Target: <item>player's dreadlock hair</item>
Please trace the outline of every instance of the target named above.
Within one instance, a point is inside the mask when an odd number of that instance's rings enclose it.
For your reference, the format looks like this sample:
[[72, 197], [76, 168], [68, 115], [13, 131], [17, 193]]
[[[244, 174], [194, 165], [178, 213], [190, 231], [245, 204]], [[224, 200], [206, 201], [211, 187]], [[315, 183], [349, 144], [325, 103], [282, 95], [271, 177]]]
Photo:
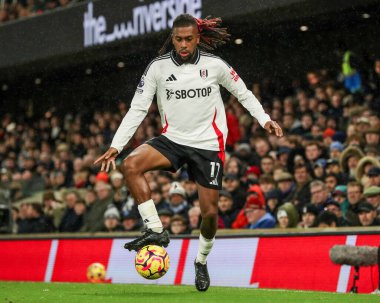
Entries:
[[[206, 50], [213, 50], [229, 41], [230, 34], [228, 33], [226, 28], [220, 28], [222, 22], [221, 18], [213, 18], [210, 16], [208, 16], [204, 19], [198, 19], [188, 14], [182, 14], [177, 16], [173, 23], [173, 28], [180, 27], [197, 26], [200, 34], [200, 39], [199, 48]], [[168, 52], [172, 47], [171, 38], [172, 40], [172, 33], [171, 33], [160, 50], [159, 51], [159, 55], [162, 55]]]

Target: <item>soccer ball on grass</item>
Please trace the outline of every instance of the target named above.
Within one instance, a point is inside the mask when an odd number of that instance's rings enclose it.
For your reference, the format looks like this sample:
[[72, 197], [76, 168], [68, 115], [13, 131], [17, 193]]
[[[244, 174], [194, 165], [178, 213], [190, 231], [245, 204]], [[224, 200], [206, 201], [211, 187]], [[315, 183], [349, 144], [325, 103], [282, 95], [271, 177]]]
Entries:
[[105, 282], [106, 274], [106, 270], [104, 265], [100, 263], [92, 263], [87, 269], [87, 277], [90, 282], [95, 283], [101, 283]]

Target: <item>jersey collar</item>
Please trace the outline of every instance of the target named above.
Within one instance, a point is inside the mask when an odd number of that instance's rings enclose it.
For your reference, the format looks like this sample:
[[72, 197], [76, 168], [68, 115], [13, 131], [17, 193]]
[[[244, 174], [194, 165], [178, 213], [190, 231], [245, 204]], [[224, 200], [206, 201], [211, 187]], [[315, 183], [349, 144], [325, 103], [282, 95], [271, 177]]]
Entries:
[[[180, 66], [185, 63], [183, 62], [179, 59], [177, 54], [174, 49], [170, 52], [170, 56], [174, 64], [178, 66]], [[196, 64], [199, 62], [200, 56], [200, 52], [197, 47], [194, 55], [193, 56], [186, 64]]]

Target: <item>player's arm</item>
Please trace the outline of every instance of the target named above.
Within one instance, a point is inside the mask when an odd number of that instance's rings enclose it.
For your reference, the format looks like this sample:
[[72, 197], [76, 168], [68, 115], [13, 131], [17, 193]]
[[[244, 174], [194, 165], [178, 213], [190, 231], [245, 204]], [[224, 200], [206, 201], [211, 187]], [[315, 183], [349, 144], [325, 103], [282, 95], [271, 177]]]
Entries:
[[281, 137], [283, 133], [281, 128], [276, 121], [272, 121], [270, 117], [264, 110], [261, 104], [251, 91], [247, 89], [245, 84], [233, 68], [221, 60], [220, 62], [219, 79], [219, 83], [224, 87], [237, 98], [240, 103], [248, 110], [253, 117], [257, 119], [260, 125], [264, 128], [270, 133], [274, 132], [276, 136]]
[[115, 159], [132, 137], [138, 127], [146, 116], [153, 99], [157, 87], [155, 75], [155, 66], [153, 62], [148, 68], [148, 69], [141, 78], [131, 103], [130, 109], [124, 117], [115, 134], [112, 141], [111, 146], [107, 151], [94, 162], [95, 165], [101, 163], [101, 170], [108, 171], [111, 165], [114, 170], [116, 168]]

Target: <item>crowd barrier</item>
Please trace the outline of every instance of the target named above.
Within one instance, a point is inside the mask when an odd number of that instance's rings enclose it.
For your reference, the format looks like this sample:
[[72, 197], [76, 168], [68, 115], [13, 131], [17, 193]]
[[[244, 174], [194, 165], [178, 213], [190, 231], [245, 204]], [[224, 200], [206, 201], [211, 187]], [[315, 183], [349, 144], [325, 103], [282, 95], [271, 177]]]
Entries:
[[[212, 285], [221, 286], [307, 290], [338, 292], [349, 292], [353, 279], [354, 270], [349, 266], [334, 265], [329, 258], [329, 251], [332, 246], [338, 244], [380, 246], [380, 234], [369, 234], [302, 235], [274, 236], [218, 237], [208, 261]], [[185, 285], [192, 285], [194, 280], [194, 269], [193, 264], [197, 249], [198, 238], [174, 238], [167, 249], [171, 265], [167, 274], [159, 280], [149, 281], [140, 277], [134, 269], [134, 254], [123, 249], [123, 244], [131, 238], [90, 238], [32, 239], [0, 239], [0, 280], [60, 282], [87, 282], [86, 269], [92, 262], [99, 262], [107, 266], [107, 278], [110, 283], [131, 283]], [[378, 275], [377, 266], [361, 268], [358, 289], [359, 293], [370, 293], [377, 287]]]

